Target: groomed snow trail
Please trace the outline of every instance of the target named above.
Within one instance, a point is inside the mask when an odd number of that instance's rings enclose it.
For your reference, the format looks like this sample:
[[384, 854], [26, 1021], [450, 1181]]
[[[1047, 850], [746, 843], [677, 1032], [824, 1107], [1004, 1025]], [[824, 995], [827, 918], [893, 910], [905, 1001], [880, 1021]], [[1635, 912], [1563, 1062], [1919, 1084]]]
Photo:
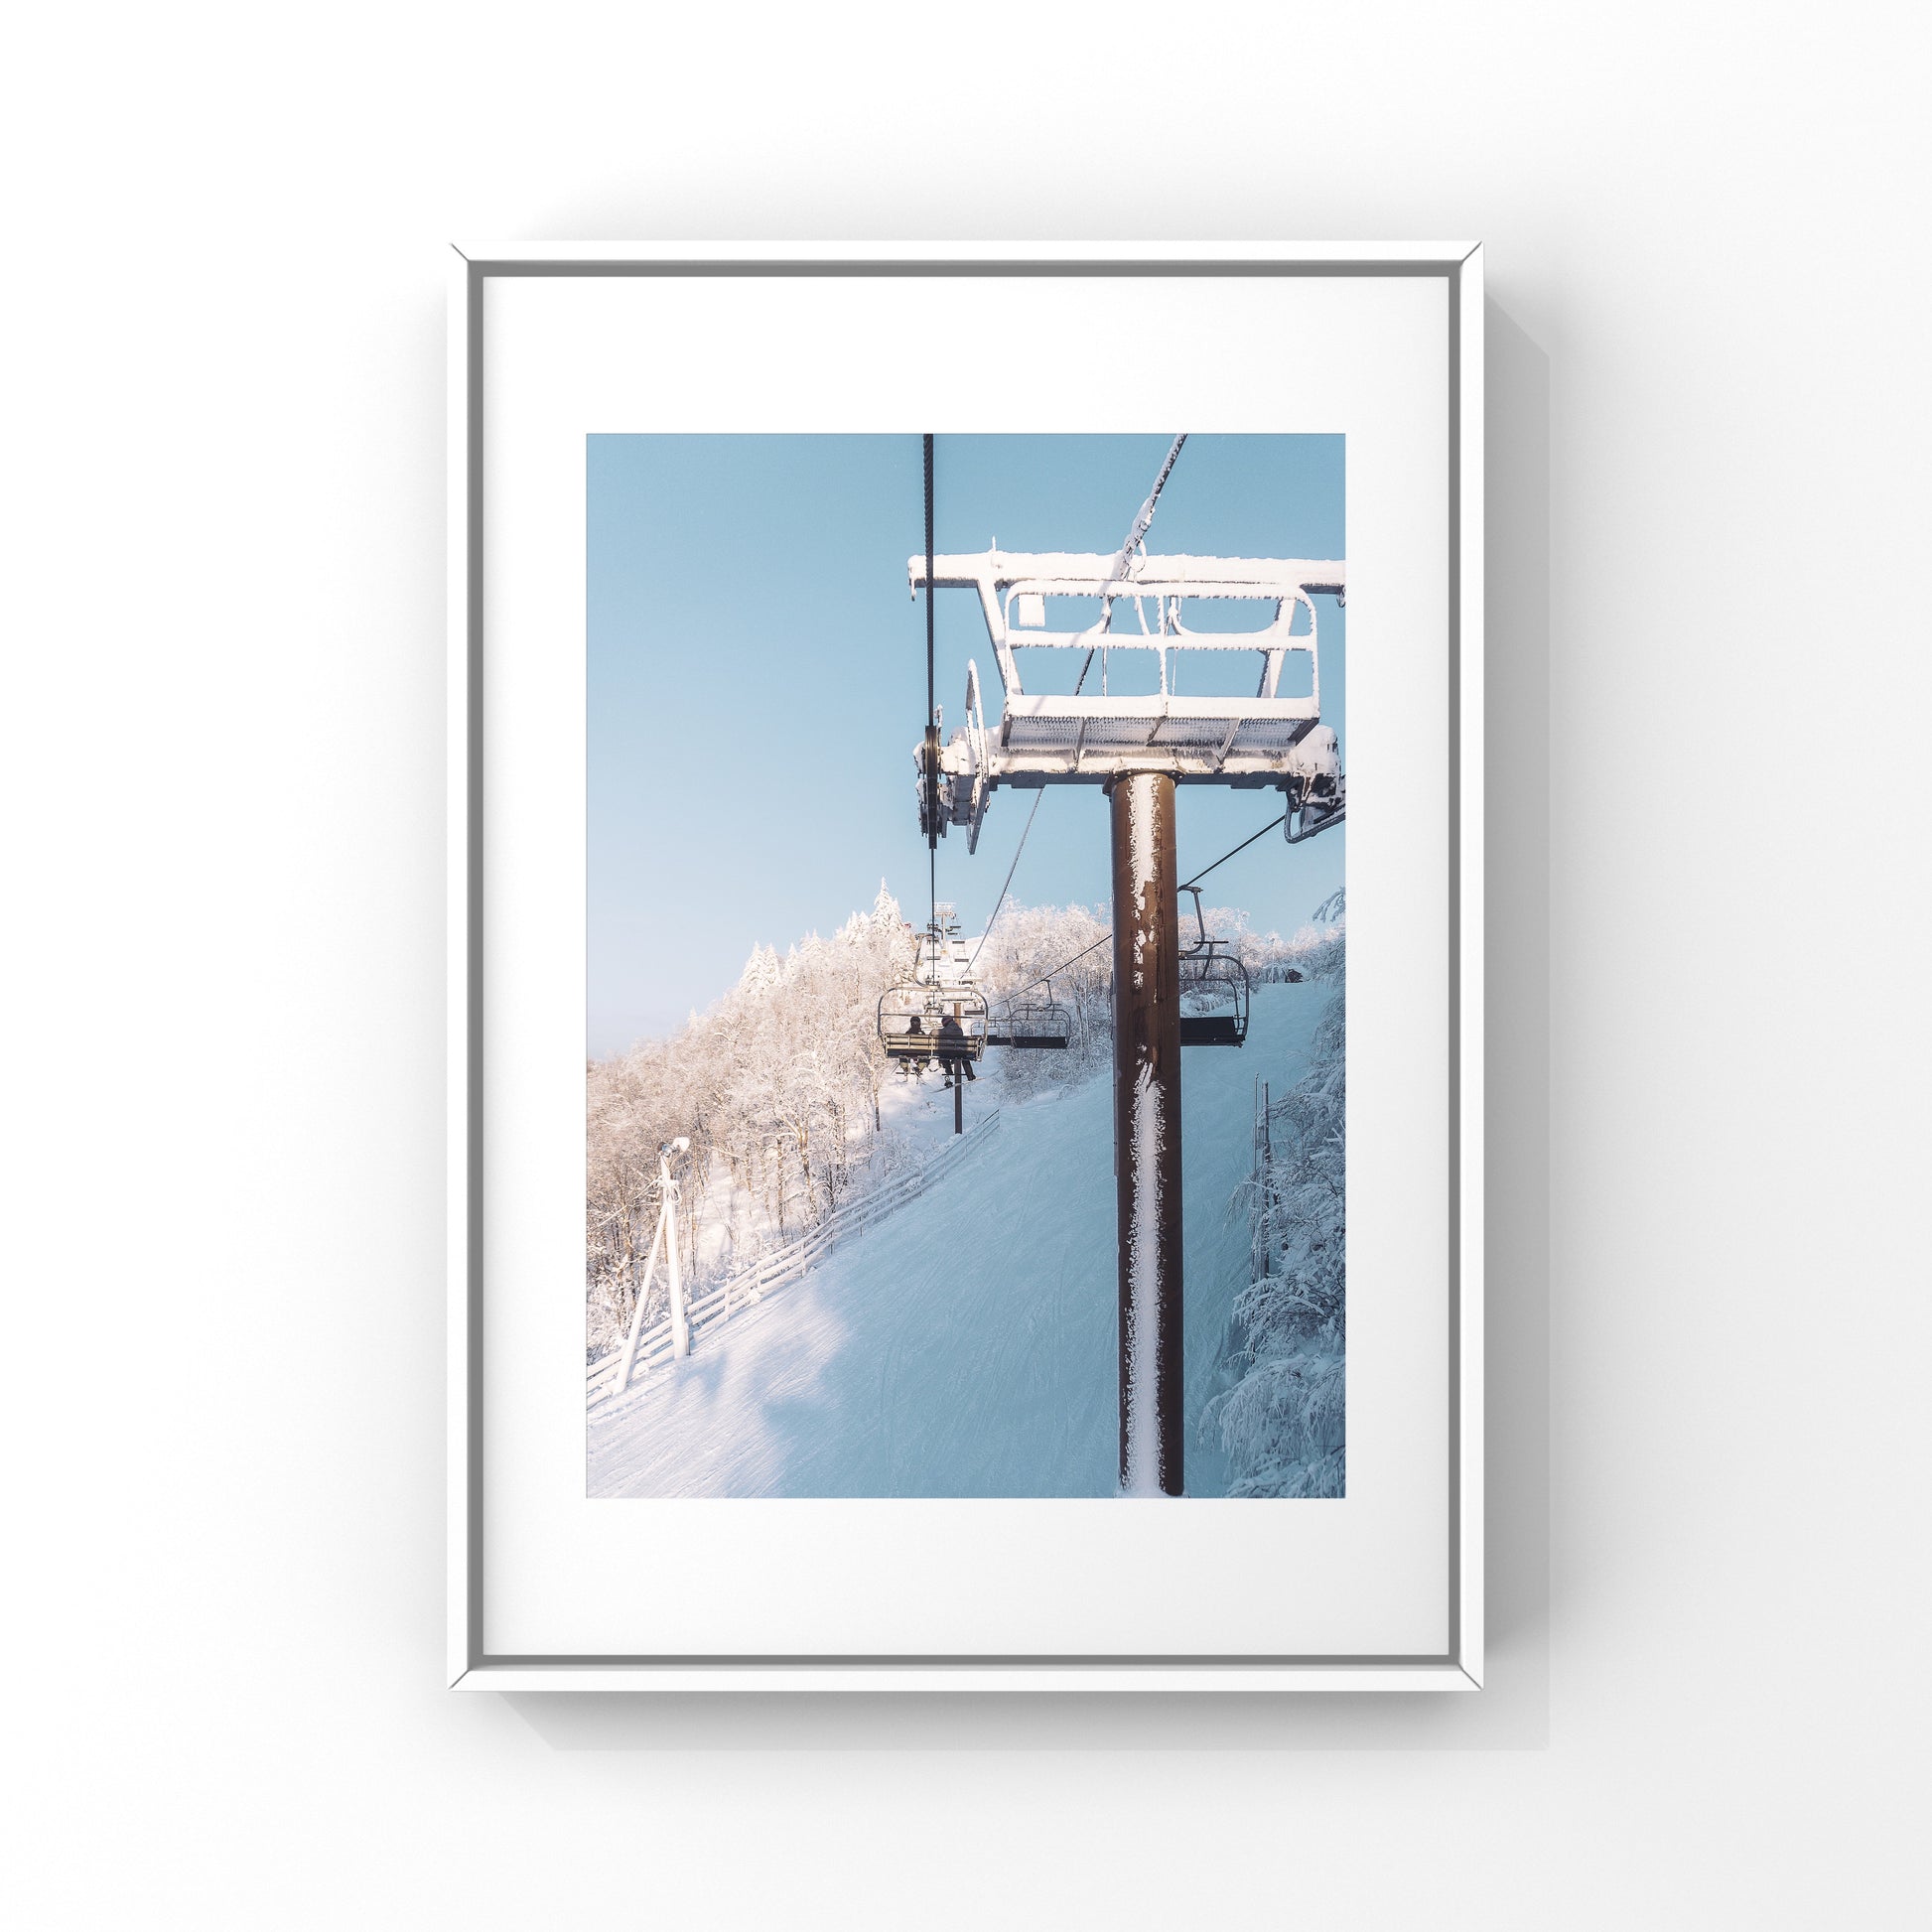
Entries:
[[[926, 1193], [827, 1257], [817, 1271], [720, 1329], [613, 1418], [589, 1425], [589, 1493], [596, 1497], [1109, 1496], [1117, 1478], [1117, 1302], [1110, 1079], [1104, 1074], [1053, 1099], [1002, 1100], [993, 1080], [968, 1089], [967, 1107], [1001, 1105], [999, 1131]], [[1192, 1421], [1209, 1393], [1234, 1295], [1245, 1280], [1249, 1243], [1245, 1216], [1229, 1216], [1228, 1199], [1251, 1169], [1254, 1078], [1270, 1079], [1277, 1094], [1304, 1069], [1325, 991], [1310, 985], [1256, 987], [1246, 1049], [1189, 1048], [1182, 1069], [1188, 1494], [1224, 1493], [1226, 1461], [1191, 1439]]]

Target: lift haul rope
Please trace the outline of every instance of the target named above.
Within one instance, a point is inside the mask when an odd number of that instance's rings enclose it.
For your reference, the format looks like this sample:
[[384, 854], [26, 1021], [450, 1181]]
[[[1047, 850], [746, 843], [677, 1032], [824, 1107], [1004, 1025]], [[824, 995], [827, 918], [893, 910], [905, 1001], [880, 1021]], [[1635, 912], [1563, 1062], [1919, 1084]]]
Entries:
[[934, 624], [934, 436], [928, 433], [922, 439], [925, 558], [927, 698], [924, 741], [926, 825], [929, 851], [929, 890], [931, 922], [937, 925], [936, 875], [936, 850], [939, 834], [938, 811], [939, 732], [936, 717]]
[[[1124, 577], [1137, 547], [1143, 543], [1153, 519], [1162, 493], [1187, 437], [1186, 432], [1175, 436], [1151, 490], [1114, 562], [1113, 579]], [[968, 966], [975, 966], [1004, 902], [1039, 805], [1045, 794], [1042, 786], [1037, 792], [998, 899]], [[931, 515], [931, 438], [926, 438], [928, 542], [927, 553], [928, 604], [930, 610], [932, 563]], [[1090, 647], [1073, 689], [1075, 698], [1080, 694], [1098, 646]], [[930, 615], [928, 619], [928, 709], [932, 706]], [[1103, 603], [1103, 629], [1110, 621], [1111, 601]]]
[[[1222, 855], [1176, 889], [1177, 893], [1189, 890], [1222, 864], [1282, 824], [1288, 814], [1284, 813]], [[1006, 996], [1010, 1000], [1046, 982], [1110, 939], [1111, 931], [1027, 985]]]
[[1284, 813], [1213, 862], [1176, 890], [1185, 891], [1197, 884], [1220, 865], [1265, 835], [1283, 824], [1288, 815]]
[[989, 918], [969, 963], [969, 973], [976, 964], [1005, 900], [1034, 820], [1045, 793], [1044, 786], [1036, 790], [1034, 803], [993, 912]]
[[[935, 721], [934, 575], [934, 436], [923, 435], [927, 697], [925, 742], [926, 815], [933, 921], [936, 925], [936, 849], [938, 838], [938, 727]], [[1114, 577], [1124, 576], [1136, 548], [1145, 540], [1162, 493], [1188, 435], [1176, 435], [1154, 484], [1116, 558]], [[967, 969], [975, 965], [1003, 905], [1044, 792], [1042, 786], [1037, 792], [998, 899]], [[1184, 893], [1230, 859], [1284, 823], [1289, 814], [1285, 812], [1191, 877], [1176, 890]], [[1108, 941], [1112, 931], [1009, 996], [1009, 1000], [1046, 982]], [[1078, 696], [1098, 646], [1089, 650], [1073, 691]]]

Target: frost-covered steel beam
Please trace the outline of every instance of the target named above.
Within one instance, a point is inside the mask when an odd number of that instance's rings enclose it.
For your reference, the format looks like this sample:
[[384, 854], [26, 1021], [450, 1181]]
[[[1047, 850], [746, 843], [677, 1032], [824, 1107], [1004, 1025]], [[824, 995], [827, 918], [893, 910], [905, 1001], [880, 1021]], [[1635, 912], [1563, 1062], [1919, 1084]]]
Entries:
[[[1122, 572], [1119, 553], [1006, 553], [995, 548], [983, 553], [934, 557], [933, 587], [976, 589], [1008, 695], [1024, 690], [1013, 653], [1018, 648], [1090, 648], [1104, 640], [1106, 648], [1277, 650], [1282, 647], [1312, 648], [1312, 596], [1345, 594], [1345, 564], [1338, 560], [1284, 560], [1173, 555], [1134, 557]], [[1189, 599], [1276, 600], [1277, 621], [1261, 631], [1237, 633], [1186, 632], [1170, 612], [1170, 603]], [[1102, 621], [1087, 630], [1059, 632], [1044, 628], [1043, 604], [1047, 597], [1086, 597], [1103, 599]], [[1113, 630], [1113, 605], [1126, 601], [1139, 606], [1139, 631]], [[1309, 609], [1311, 630], [1291, 643], [1289, 628], [1296, 605]], [[908, 587], [913, 596], [925, 585], [925, 559], [920, 555], [908, 558]], [[1145, 603], [1154, 599], [1159, 619], [1153, 631], [1146, 628]]]
[[1180, 782], [1280, 783], [1296, 747], [1319, 720], [1318, 698], [1296, 699], [1132, 698], [1010, 697], [996, 734], [989, 735], [988, 785], [1103, 781], [1124, 770], [1160, 770]]
[[[1183, 782], [1278, 783], [1291, 769], [1295, 749], [1320, 716], [1314, 596], [1346, 593], [1343, 561], [1138, 555], [1123, 564], [1119, 553], [1009, 553], [993, 548], [982, 554], [936, 556], [931, 567], [933, 587], [976, 589], [1005, 687], [1004, 715], [980, 745], [948, 747], [947, 771], [959, 779], [970, 762], [973, 796], [983, 813], [985, 794], [999, 783], [1104, 782], [1127, 769], [1159, 769]], [[1160, 656], [1160, 691], [1146, 696], [1041, 696], [1026, 693], [1015, 653], [1033, 648], [1103, 652], [1150, 649]], [[1187, 697], [1174, 689], [1169, 661], [1195, 651], [1254, 651], [1263, 661], [1252, 698]], [[1274, 621], [1256, 630], [1191, 631], [1181, 619], [1185, 604], [1199, 599], [1274, 602]], [[1098, 598], [1102, 616], [1084, 630], [1049, 629], [1044, 619], [1048, 598]], [[1306, 699], [1278, 696], [1282, 671], [1289, 652], [1308, 654], [1311, 690]], [[925, 558], [908, 558], [908, 584], [914, 595], [926, 585]], [[1134, 627], [1117, 627], [1123, 604], [1134, 613]], [[1308, 611], [1309, 628], [1295, 632], [1297, 611]]]
[[[1050, 593], [1064, 595], [1148, 595], [1156, 582], [1221, 586], [1220, 595], [1261, 596], [1296, 588], [1318, 594], [1339, 594], [1345, 590], [1345, 564], [1341, 561], [1259, 559], [1178, 554], [1135, 556], [1124, 575], [1114, 576], [1119, 553], [1009, 553], [993, 548], [985, 552], [934, 556], [934, 588], [976, 588], [986, 584], [996, 591], [1033, 579], [1064, 581], [1079, 588]], [[924, 585], [924, 559], [921, 553], [908, 559], [908, 583], [914, 593]], [[1235, 590], [1236, 584], [1263, 585], [1275, 588]]]

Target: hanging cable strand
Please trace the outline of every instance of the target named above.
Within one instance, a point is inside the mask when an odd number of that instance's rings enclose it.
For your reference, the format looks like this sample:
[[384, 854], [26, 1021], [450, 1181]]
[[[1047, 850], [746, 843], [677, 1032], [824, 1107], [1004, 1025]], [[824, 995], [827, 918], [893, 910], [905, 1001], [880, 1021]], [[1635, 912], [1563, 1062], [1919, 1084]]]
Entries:
[[[1124, 577], [1137, 547], [1143, 542], [1153, 520], [1161, 496], [1188, 435], [1181, 433], [1174, 440], [1114, 563], [1113, 578]], [[998, 899], [975, 949], [971, 963], [975, 965], [1003, 905], [1044, 793], [1043, 787], [1038, 790]], [[931, 608], [933, 560], [931, 496], [931, 437], [926, 438], [927, 494], [928, 700], [929, 714], [933, 700], [932, 678]], [[1072, 695], [1079, 696], [1098, 646], [1090, 648], [1076, 680]]]
[[926, 570], [926, 615], [927, 725], [933, 722], [935, 710], [935, 683], [933, 576], [934, 539], [934, 436], [927, 434], [922, 437], [924, 535]]
[[939, 835], [939, 754], [935, 683], [934, 551], [934, 435], [922, 436], [925, 572], [926, 701], [924, 744], [926, 826], [929, 854], [929, 896], [931, 923], [937, 925], [936, 851]]
[[[1187, 433], [1181, 433], [1174, 438], [1149, 495], [1141, 507], [1122, 547], [1116, 554], [1111, 575], [1113, 581], [1123, 578], [1131, 566], [1134, 552], [1143, 543], [1154, 518], [1160, 498], [1187, 437]], [[1097, 645], [1090, 648], [1075, 684], [1073, 695], [1078, 696], [1097, 649]], [[1111, 623], [1111, 600], [1103, 599], [1102, 630]]]
[[1185, 891], [1198, 883], [1225, 862], [1264, 836], [1282, 825], [1287, 816], [1285, 812], [1194, 875], [1177, 890]]
[[[1187, 438], [1183, 433], [1175, 438], [1152, 489], [1116, 559], [1115, 576], [1123, 574], [1135, 548], [1146, 536], [1161, 494]], [[932, 649], [932, 529], [931, 437], [926, 438], [927, 601], [928, 642], [928, 697], [929, 717], [933, 694]], [[1043, 786], [1038, 790], [996, 904], [972, 956], [974, 966], [1003, 907], [1044, 792]], [[1230, 859], [1285, 823], [1286, 811], [1191, 876], [1177, 891], [1189, 891]], [[1108, 941], [1111, 932], [1006, 997], [1010, 1000], [1040, 986]], [[1073, 690], [1078, 696], [1097, 649], [1091, 647]]]
[[979, 955], [990, 935], [994, 924], [1003, 906], [1028, 836], [1045, 793], [1043, 786], [1036, 791], [1035, 801], [998, 898], [974, 951], [969, 967], [976, 966]]
[[1184, 433], [1175, 437], [1150, 493], [1141, 508], [1125, 542], [1117, 556], [1114, 571], [1115, 577], [1123, 577], [1130, 566], [1134, 550], [1142, 543], [1153, 520], [1159, 499], [1187, 437]]
[[[1043, 786], [1036, 790], [1035, 798], [993, 911], [988, 920], [974, 953], [972, 963], [976, 964], [980, 952], [989, 938], [995, 921], [1006, 900], [1019, 861], [1045, 793]], [[1078, 696], [1094, 654], [1091, 648], [1074, 686], [1074, 695]]]
[[1017, 998], [1035, 987], [1045, 983], [1097, 948], [1108, 943], [1112, 937], [1111, 929], [1089, 945], [1043, 974], [1007, 996], [1009, 1000]]
[[[1184, 892], [1193, 887], [1224, 863], [1270, 832], [1281, 826], [1286, 816], [1284, 813], [1225, 853], [1195, 874], [1176, 890]], [[1077, 953], [1007, 997], [1015, 998], [1049, 980], [1107, 941], [1112, 936], [1110, 931], [1097, 940]], [[980, 944], [984, 945], [984, 936]]]

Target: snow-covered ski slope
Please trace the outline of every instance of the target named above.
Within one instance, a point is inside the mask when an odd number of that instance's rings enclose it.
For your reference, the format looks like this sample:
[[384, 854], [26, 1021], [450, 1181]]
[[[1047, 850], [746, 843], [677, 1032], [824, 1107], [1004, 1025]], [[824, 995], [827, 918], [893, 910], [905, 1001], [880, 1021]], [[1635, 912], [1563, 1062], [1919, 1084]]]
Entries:
[[[608, 1497], [1101, 1496], [1114, 1492], [1117, 1470], [1115, 1189], [1112, 1166], [1111, 1081], [1104, 1075], [1051, 1099], [1001, 1100], [1000, 1130], [926, 1193], [831, 1254], [815, 1272], [715, 1331], [609, 1420], [591, 1419], [588, 1493]], [[1247, 1275], [1249, 1240], [1245, 1216], [1230, 1216], [1229, 1198], [1251, 1168], [1255, 1076], [1282, 1086], [1303, 1072], [1325, 991], [1311, 985], [1258, 986], [1246, 1048], [1188, 1048], [1182, 1066], [1188, 1493], [1223, 1493], [1225, 1460], [1191, 1439], [1192, 1420], [1210, 1393], [1233, 1298]], [[967, 1107], [993, 1105], [996, 1084], [968, 1088]]]

